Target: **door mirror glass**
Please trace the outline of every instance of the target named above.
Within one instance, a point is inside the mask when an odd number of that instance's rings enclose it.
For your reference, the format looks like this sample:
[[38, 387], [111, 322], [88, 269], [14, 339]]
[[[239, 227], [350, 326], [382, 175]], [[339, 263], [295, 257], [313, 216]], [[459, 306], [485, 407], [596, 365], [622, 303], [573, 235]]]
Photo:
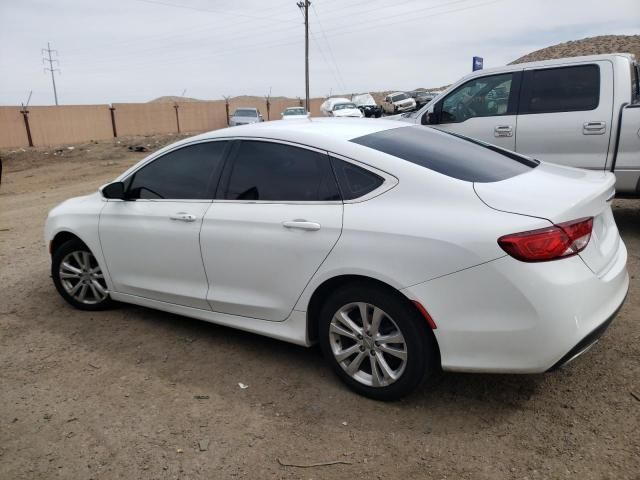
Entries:
[[421, 124], [424, 125], [431, 125], [438, 124], [438, 121], [436, 113], [432, 110], [428, 110], [422, 117], [421, 120]]
[[124, 183], [119, 181], [109, 184], [102, 188], [101, 192], [104, 198], [109, 199], [124, 199], [124, 191], [125, 193]]

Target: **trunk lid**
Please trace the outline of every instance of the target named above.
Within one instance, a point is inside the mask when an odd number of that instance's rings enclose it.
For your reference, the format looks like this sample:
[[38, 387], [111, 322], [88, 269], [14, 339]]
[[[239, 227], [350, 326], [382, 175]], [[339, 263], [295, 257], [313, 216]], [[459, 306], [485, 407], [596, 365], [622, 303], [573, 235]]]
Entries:
[[611, 209], [610, 202], [615, 193], [615, 176], [608, 172], [576, 169], [543, 162], [529, 172], [499, 182], [475, 183], [474, 188], [479, 198], [490, 207], [502, 211], [546, 219], [554, 224], [590, 217], [594, 218], [593, 230], [588, 246], [579, 254], [590, 269], [599, 275], [603, 275], [616, 259], [621, 241]]

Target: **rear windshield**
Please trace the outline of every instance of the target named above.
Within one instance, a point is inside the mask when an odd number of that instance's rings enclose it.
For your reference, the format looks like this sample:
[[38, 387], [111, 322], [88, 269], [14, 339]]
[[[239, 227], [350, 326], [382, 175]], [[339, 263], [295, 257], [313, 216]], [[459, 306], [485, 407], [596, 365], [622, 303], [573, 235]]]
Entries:
[[492, 145], [448, 132], [437, 131], [428, 127], [408, 126], [381, 131], [353, 139], [352, 142], [386, 153], [456, 179], [472, 182], [486, 183], [504, 180], [526, 172], [540, 164], [538, 161]]

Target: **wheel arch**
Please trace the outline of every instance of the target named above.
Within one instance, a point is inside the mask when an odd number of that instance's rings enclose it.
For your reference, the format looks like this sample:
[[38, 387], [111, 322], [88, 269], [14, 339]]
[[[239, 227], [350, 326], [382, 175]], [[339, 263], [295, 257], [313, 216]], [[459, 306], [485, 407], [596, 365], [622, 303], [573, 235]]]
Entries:
[[89, 248], [86, 242], [76, 234], [67, 230], [63, 230], [56, 233], [53, 238], [50, 242], [49, 247], [49, 252], [52, 256], [56, 250], [65, 243], [70, 240], [79, 240]]
[[[310, 343], [316, 343], [318, 336], [318, 327], [320, 311], [325, 301], [332, 292], [347, 285], [358, 284], [362, 284], [384, 289], [395, 294], [397, 297], [402, 299], [423, 319], [423, 314], [410, 298], [409, 298], [399, 290], [388, 283], [378, 279], [364, 275], [352, 274], [342, 274], [327, 279], [317, 286], [311, 296], [307, 306], [307, 336]], [[424, 324], [428, 331], [432, 330], [425, 319]], [[437, 338], [435, 343], [437, 347]]]

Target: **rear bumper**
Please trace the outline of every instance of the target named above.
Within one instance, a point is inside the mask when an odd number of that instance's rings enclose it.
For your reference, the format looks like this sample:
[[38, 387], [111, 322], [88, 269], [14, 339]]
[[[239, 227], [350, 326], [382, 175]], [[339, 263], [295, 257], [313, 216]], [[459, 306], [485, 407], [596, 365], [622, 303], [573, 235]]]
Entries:
[[609, 318], [586, 336], [555, 364], [547, 371], [553, 371], [561, 368], [572, 362], [580, 356], [590, 350], [598, 341], [616, 317], [622, 307], [622, 303]]
[[443, 370], [506, 373], [540, 373], [565, 363], [590, 344], [596, 335], [600, 335], [623, 303], [628, 289], [629, 279], [626, 269], [627, 252], [622, 241], [616, 259], [602, 275], [595, 275], [578, 256], [557, 261], [538, 263], [525, 263], [506, 257], [404, 289], [403, 293], [413, 300], [417, 300], [427, 309], [437, 326], [434, 332], [439, 345]]

